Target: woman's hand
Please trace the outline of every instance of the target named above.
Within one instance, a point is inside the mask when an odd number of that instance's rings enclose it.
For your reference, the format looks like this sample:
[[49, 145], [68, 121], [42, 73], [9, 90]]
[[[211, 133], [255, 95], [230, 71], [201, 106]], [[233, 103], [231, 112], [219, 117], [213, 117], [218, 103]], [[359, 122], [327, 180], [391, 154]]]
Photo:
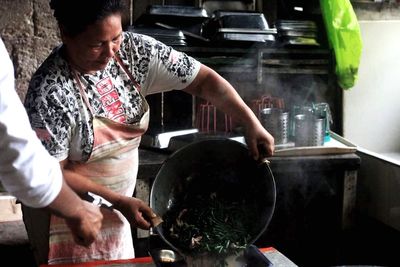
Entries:
[[157, 216], [148, 205], [143, 201], [139, 199], [132, 197], [121, 196], [121, 197], [117, 203], [114, 203], [114, 207], [122, 213], [130, 223], [133, 226], [146, 230], [150, 229], [152, 225], [151, 220]]
[[272, 156], [274, 152], [274, 138], [265, 129], [261, 124], [258, 119], [250, 108], [243, 100], [230, 83], [217, 73], [205, 65], [201, 65], [200, 71], [192, 83], [183, 90], [186, 92], [204, 99], [215, 105], [218, 109], [228, 115], [241, 126], [244, 127], [245, 133], [245, 139], [251, 154], [254, 159], [259, 160], [269, 156]]
[[245, 126], [245, 135], [246, 143], [250, 151], [251, 156], [256, 160], [262, 160], [262, 159], [273, 155], [274, 151], [274, 139], [272, 135], [267, 131], [265, 129], [258, 121], [253, 122], [255, 123], [250, 123]]

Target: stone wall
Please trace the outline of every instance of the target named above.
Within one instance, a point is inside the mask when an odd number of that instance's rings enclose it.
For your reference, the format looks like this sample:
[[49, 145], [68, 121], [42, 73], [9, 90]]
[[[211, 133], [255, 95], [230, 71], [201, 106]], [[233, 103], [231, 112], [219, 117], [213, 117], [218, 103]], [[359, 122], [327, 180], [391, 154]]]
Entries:
[[36, 69], [45, 58], [54, 46], [59, 43], [57, 25], [53, 17], [47, 0], [0, 0], [0, 34], [8, 50], [14, 64], [16, 81], [16, 89], [21, 99], [23, 99], [31, 76]]
[[[16, 89], [21, 99], [24, 99], [30, 78], [34, 72], [44, 60], [54, 47], [60, 43], [58, 27], [55, 19], [49, 6], [49, 0], [0, 0], [0, 35], [4, 42], [14, 64], [16, 81]], [[131, 11], [131, 0], [124, 0], [128, 8], [125, 15], [124, 22], [129, 24]]]

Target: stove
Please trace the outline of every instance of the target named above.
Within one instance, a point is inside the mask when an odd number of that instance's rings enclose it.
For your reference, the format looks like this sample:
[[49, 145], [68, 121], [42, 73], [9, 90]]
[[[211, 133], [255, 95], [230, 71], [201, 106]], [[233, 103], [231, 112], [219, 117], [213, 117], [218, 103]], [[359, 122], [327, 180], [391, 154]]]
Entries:
[[[199, 258], [193, 258], [187, 257], [186, 260], [176, 251], [172, 249], [164, 242], [161, 239], [158, 235], [154, 234], [150, 236], [149, 254], [157, 267], [183, 267], [194, 266], [205, 267], [214, 266], [215, 261], [211, 259], [208, 256]], [[220, 266], [243, 267], [277, 267], [281, 265], [274, 265], [265, 253], [261, 252], [256, 246], [250, 245], [244, 252], [238, 255], [233, 255], [222, 259], [221, 263], [225, 262], [228, 265], [222, 265]], [[291, 265], [286, 265], [287, 267]]]
[[161, 149], [169, 152], [173, 152], [179, 149], [184, 146], [193, 142], [208, 139], [217, 139], [226, 138], [240, 142], [245, 144], [245, 140], [243, 135], [239, 134], [223, 132], [209, 133], [201, 132], [196, 128], [191, 129], [187, 129], [174, 131], [160, 132], [148, 132], [142, 136], [141, 147], [146, 148], [152, 148]]

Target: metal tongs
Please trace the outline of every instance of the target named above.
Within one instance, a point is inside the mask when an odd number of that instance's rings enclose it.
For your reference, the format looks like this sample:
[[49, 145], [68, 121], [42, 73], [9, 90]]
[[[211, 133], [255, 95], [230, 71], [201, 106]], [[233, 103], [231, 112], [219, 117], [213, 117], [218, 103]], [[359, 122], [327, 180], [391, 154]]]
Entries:
[[108, 209], [113, 210], [113, 206], [112, 203], [111, 203], [102, 197], [91, 192], [88, 192], [82, 196], [82, 199], [87, 201], [99, 207], [106, 208]]

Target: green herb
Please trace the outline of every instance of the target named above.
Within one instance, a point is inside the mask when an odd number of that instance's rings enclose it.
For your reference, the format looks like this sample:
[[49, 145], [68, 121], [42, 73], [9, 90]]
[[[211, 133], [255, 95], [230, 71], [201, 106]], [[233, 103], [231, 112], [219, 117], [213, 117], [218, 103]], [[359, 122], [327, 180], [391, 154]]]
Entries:
[[[165, 229], [164, 233], [171, 242], [175, 246], [188, 255], [223, 255], [236, 254], [240, 251], [246, 248], [250, 241], [254, 225], [254, 218], [257, 218], [256, 214], [257, 210], [256, 204], [250, 202], [244, 198], [238, 202], [237, 198], [227, 197], [223, 192], [224, 185], [219, 185], [215, 183], [205, 182], [202, 176], [204, 186], [199, 186], [198, 180], [193, 177], [189, 177], [185, 180], [191, 185], [186, 185], [178, 197], [179, 201], [163, 216]], [[217, 187], [214, 191], [208, 189]], [[228, 186], [225, 190], [230, 190]], [[214, 179], [213, 181], [218, 181], [218, 179]]]

